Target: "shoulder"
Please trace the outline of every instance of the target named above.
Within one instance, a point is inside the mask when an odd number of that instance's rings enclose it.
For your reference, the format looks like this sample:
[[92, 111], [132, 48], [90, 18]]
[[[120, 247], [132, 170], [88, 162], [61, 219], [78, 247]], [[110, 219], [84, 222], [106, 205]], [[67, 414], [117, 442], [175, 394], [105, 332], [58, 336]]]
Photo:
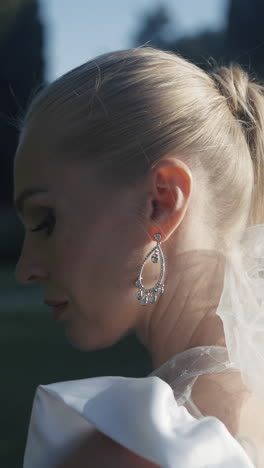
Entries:
[[251, 395], [249, 391], [245, 386], [242, 380], [240, 373], [231, 373], [208, 374], [199, 377], [193, 387], [192, 398], [194, 402], [204, 416], [213, 416], [222, 421], [233, 436], [237, 438], [240, 434], [241, 430], [241, 416], [243, 411], [246, 406]]
[[125, 468], [157, 468], [159, 466], [137, 455], [98, 431], [94, 431], [91, 435], [82, 441], [81, 443], [71, 455], [61, 464], [56, 468]]

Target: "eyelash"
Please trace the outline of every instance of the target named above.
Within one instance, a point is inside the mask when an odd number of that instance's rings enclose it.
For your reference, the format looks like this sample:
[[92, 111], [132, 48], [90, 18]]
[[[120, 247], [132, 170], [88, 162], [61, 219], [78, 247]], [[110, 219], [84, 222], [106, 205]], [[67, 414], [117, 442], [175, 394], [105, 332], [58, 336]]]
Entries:
[[47, 236], [51, 235], [52, 231], [53, 232], [55, 224], [55, 218], [53, 214], [49, 214], [40, 224], [33, 229], [31, 229], [31, 232], [44, 231]]

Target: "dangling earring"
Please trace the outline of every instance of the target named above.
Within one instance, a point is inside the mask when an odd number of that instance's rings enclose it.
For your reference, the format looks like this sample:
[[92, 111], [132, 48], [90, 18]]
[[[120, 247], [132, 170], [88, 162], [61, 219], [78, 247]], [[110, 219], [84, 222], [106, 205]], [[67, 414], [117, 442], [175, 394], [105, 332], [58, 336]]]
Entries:
[[[148, 302], [153, 303], [157, 302], [158, 295], [164, 293], [164, 285], [165, 265], [165, 261], [163, 252], [160, 245], [161, 239], [161, 235], [158, 233], [154, 235], [154, 239], [157, 241], [157, 245], [153, 248], [151, 250], [145, 258], [142, 263], [140, 267], [139, 275], [137, 280], [135, 283], [136, 287], [140, 289], [138, 291], [136, 294], [136, 298], [141, 301], [141, 305], [146, 305]], [[158, 280], [152, 288], [148, 289], [145, 288], [142, 282], [142, 274], [145, 264], [150, 256], [153, 263], [158, 263], [160, 260], [160, 275]]]

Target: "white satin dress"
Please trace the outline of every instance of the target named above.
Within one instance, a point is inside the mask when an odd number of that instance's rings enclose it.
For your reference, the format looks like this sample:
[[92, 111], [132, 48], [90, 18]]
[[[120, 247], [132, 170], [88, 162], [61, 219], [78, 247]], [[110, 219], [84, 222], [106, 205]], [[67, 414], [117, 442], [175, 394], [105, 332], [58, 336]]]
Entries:
[[203, 417], [192, 401], [191, 396], [192, 387], [197, 378], [205, 373], [226, 372], [233, 369], [228, 362], [225, 348], [217, 347], [198, 347], [180, 354], [171, 359], [153, 374], [145, 378], [103, 377], [64, 382], [38, 387], [34, 400], [24, 460], [24, 468], [54, 468], [85, 434], [96, 429], [103, 433], [130, 450], [163, 468], [253, 468], [254, 465], [238, 441], [234, 439], [221, 421], [213, 417]]

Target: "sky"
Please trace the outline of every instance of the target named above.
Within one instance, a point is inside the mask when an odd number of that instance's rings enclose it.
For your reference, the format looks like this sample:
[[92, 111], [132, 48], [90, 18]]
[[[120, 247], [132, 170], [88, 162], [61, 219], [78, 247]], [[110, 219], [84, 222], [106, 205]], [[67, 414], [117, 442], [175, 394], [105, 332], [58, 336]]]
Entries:
[[45, 55], [47, 67], [46, 77], [49, 82], [74, 67], [100, 54], [133, 46], [133, 35], [141, 23], [142, 15], [147, 11], [151, 11], [158, 5], [163, 4], [167, 6], [172, 18], [175, 22], [175, 32], [178, 36], [195, 33], [209, 27], [214, 30], [219, 29], [224, 25], [225, 19], [227, 0], [99, 0], [40, 0], [40, 14], [45, 27]]

